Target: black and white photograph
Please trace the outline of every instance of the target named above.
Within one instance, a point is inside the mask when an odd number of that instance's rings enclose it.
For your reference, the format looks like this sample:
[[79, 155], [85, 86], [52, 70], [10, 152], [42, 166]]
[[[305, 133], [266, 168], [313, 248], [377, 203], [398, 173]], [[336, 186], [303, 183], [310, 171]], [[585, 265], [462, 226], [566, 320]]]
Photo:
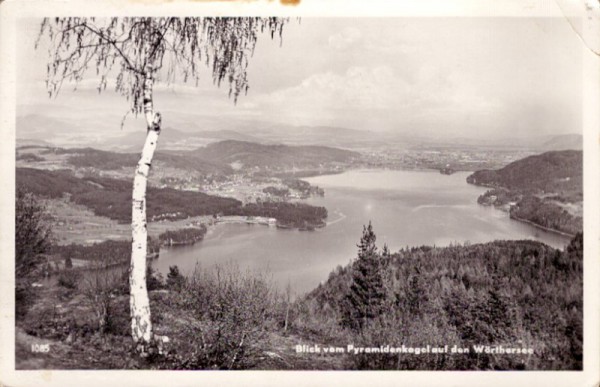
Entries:
[[[439, 16], [301, 15], [302, 2], [277, 2], [254, 14], [154, 12], [91, 14], [85, 8], [56, 15], [52, 8], [18, 17], [14, 22], [14, 106], [10, 118], [13, 142], [4, 147], [14, 163], [3, 181], [12, 208], [3, 212], [3, 224], [15, 221], [2, 256], [10, 261], [11, 306], [9, 327], [14, 336], [14, 371], [117, 370], [204, 371], [354, 371], [512, 371], [595, 371], [599, 322], [583, 323], [599, 313], [584, 308], [584, 273], [598, 273], [597, 254], [597, 196], [587, 197], [588, 174], [597, 178], [598, 127], [586, 134], [589, 60], [598, 68], [598, 54], [585, 33], [591, 22], [600, 20], [600, 1], [581, 1], [582, 16]], [[532, 1], [532, 7], [553, 6], [562, 13], [561, 2]], [[585, 302], [597, 306], [597, 294], [586, 293]], [[188, 374], [201, 383], [203, 373]]]

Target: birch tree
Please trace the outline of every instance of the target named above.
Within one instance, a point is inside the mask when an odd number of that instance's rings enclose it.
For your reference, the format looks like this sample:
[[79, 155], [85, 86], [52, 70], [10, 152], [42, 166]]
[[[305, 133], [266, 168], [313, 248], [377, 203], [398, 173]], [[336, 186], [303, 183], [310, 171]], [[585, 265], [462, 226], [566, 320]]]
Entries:
[[40, 39], [48, 41], [47, 88], [50, 97], [57, 96], [64, 82], [76, 82], [95, 77], [99, 93], [105, 91], [109, 83], [114, 83], [114, 89], [127, 99], [132, 113], [145, 115], [146, 137], [134, 175], [132, 197], [132, 249], [129, 279], [130, 285], [131, 325], [132, 336], [139, 352], [144, 353], [158, 340], [153, 335], [148, 294], [146, 284], [147, 231], [146, 210], [146, 190], [148, 176], [162, 125], [161, 114], [154, 109], [153, 88], [156, 82], [171, 83], [181, 81], [198, 83], [203, 68], [207, 67], [216, 85], [227, 84], [229, 88], [229, 95], [235, 102], [241, 93], [246, 93], [248, 89], [246, 70], [259, 36], [264, 33], [281, 38], [282, 30], [288, 20], [276, 18], [201, 18], [197, 17], [179, 18], [168, 17], [154, 18], [45, 18], [42, 23], [36, 47], [40, 46]]

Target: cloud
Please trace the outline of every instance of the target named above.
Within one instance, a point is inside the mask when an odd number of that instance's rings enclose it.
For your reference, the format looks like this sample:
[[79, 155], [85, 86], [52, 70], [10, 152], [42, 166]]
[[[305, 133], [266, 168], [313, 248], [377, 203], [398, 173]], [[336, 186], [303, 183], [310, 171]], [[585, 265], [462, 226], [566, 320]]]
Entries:
[[348, 108], [355, 108], [366, 110], [388, 107], [392, 103], [401, 103], [401, 101], [392, 95], [406, 95], [410, 93], [409, 86], [405, 81], [395, 75], [393, 70], [387, 66], [380, 66], [372, 68], [354, 66], [350, 68], [343, 74], [329, 72], [312, 75], [293, 87], [277, 91], [263, 98], [264, 102], [281, 105], [294, 105], [305, 108], [322, 108], [330, 110], [344, 110]]
[[343, 73], [326, 72], [310, 76], [297, 85], [254, 98], [255, 107], [289, 122], [315, 125], [336, 124], [365, 129], [374, 129], [360, 125], [369, 125], [376, 121], [380, 129], [395, 128], [400, 124], [425, 119], [429, 122], [436, 119], [446, 120], [448, 115], [454, 115], [457, 119], [466, 112], [473, 114], [486, 113], [496, 108], [495, 104], [478, 95], [475, 90], [457, 80], [450, 74], [446, 74], [431, 66], [424, 66], [415, 74], [408, 76], [401, 74], [389, 65], [371, 67], [361, 66], [353, 66]]
[[361, 40], [362, 36], [361, 31], [356, 28], [349, 27], [342, 30], [341, 32], [331, 35], [328, 40], [328, 43], [331, 48], [338, 50], [344, 50], [355, 44]]

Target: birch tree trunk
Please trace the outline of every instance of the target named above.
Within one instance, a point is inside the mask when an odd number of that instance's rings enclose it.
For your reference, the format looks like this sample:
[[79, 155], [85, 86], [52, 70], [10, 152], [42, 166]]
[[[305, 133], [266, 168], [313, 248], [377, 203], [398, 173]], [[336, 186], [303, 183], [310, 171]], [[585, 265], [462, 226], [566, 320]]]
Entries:
[[147, 70], [145, 77], [143, 91], [144, 112], [147, 124], [147, 135], [140, 159], [136, 167], [133, 185], [132, 200], [132, 252], [129, 278], [130, 286], [130, 302], [132, 337], [137, 346], [137, 350], [142, 354], [146, 353], [153, 339], [149, 298], [146, 283], [147, 235], [146, 196], [147, 181], [154, 153], [156, 148], [161, 125], [161, 118], [159, 113], [154, 114], [152, 93], [153, 85], [153, 79], [152, 70]]

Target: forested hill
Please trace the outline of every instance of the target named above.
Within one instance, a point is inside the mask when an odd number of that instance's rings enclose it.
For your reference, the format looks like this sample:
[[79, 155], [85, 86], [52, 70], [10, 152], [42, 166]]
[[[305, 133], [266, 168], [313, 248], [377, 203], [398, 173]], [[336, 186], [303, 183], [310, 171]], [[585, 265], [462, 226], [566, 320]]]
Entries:
[[492, 205], [509, 211], [512, 218], [529, 222], [541, 227], [567, 234], [573, 235], [583, 230], [583, 159], [582, 151], [572, 150], [548, 152], [518, 160], [498, 170], [484, 170], [475, 172], [466, 179], [468, 183], [485, 186], [492, 188], [478, 198], [478, 203], [485, 205]]
[[[351, 368], [366, 369], [475, 370], [580, 370], [582, 366], [582, 295], [583, 236], [579, 234], [563, 252], [534, 241], [498, 241], [482, 244], [442, 247], [417, 247], [403, 249], [393, 254], [377, 253], [360, 265], [361, 258], [332, 272], [326, 282], [298, 301], [294, 317], [294, 327], [313, 334], [316, 342], [347, 342], [359, 346], [377, 347], [381, 345], [422, 347], [426, 345], [471, 348], [468, 355], [441, 355], [431, 354], [413, 355], [375, 354], [350, 357]], [[475, 354], [472, 348], [478, 345], [533, 348], [533, 355]], [[358, 321], [363, 325], [358, 331], [348, 328], [356, 317], [348, 312], [354, 310], [362, 301], [368, 313]], [[368, 291], [369, 298], [359, 297]]]
[[583, 158], [582, 151], [571, 150], [553, 151], [528, 157], [511, 163], [499, 170], [483, 170], [475, 172], [467, 178], [467, 182], [473, 184], [494, 187], [501, 187], [513, 190], [528, 191], [543, 190], [547, 192], [560, 192], [564, 191], [571, 192], [577, 191], [582, 193], [582, 182]]
[[[68, 163], [79, 168], [94, 168], [102, 170], [116, 170], [126, 167], [134, 168], [139, 160], [139, 153], [123, 153], [106, 151], [89, 148], [71, 148], [67, 149], [59, 148], [49, 149], [49, 152], [68, 155]], [[177, 154], [161, 152], [160, 151], [155, 154], [154, 163], [163, 163], [168, 167], [180, 169], [191, 170], [205, 174], [227, 174], [232, 172], [231, 166], [208, 160], [200, 159], [196, 157], [188, 157]]]
[[[81, 178], [74, 176], [69, 170], [50, 171], [28, 168], [16, 168], [16, 187], [41, 197], [48, 198], [60, 198], [67, 195], [72, 202], [90, 208], [97, 216], [103, 216], [123, 222], [131, 222], [131, 200], [132, 182], [128, 181], [103, 177], [87, 177]], [[221, 213], [229, 214], [241, 207], [241, 202], [234, 199], [217, 197], [198, 192], [182, 191], [169, 188], [160, 188], [148, 187], [148, 220], [171, 219], [181, 219], [190, 216], [209, 215]]]
[[[205, 215], [218, 215], [264, 216], [276, 218], [279, 226], [291, 228], [323, 227], [327, 216], [327, 210], [322, 207], [317, 207], [302, 203], [278, 202], [269, 202], [244, 205], [236, 199], [213, 196], [199, 192], [178, 190], [170, 188], [162, 188], [148, 187], [147, 213], [150, 221], [184, 219], [189, 217]], [[125, 223], [131, 222], [131, 201], [132, 181], [92, 176], [80, 178], [75, 176], [68, 170], [51, 171], [28, 168], [16, 168], [16, 187], [44, 198], [61, 198], [66, 196], [74, 203], [88, 207], [97, 215], [106, 217]]]
[[299, 146], [277, 145], [268, 145], [243, 141], [227, 140], [208, 145], [188, 153], [201, 159], [228, 164], [237, 162], [249, 167], [312, 167], [317, 167], [321, 164], [330, 163], [345, 163], [359, 156], [358, 152], [322, 146]]

